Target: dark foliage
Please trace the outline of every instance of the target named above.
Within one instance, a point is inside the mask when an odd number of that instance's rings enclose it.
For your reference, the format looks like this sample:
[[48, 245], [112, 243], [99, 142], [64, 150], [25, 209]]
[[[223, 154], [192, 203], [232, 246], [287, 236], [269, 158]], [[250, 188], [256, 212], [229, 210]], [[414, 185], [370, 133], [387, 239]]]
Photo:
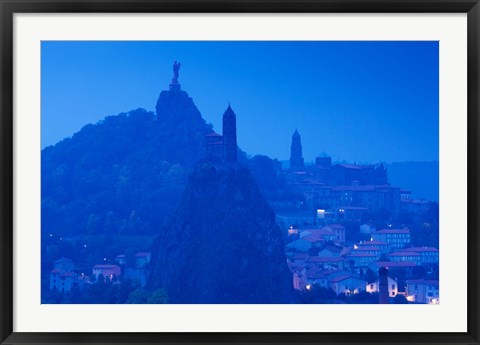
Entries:
[[274, 213], [260, 193], [253, 178], [246, 169], [237, 164], [219, 164], [201, 163], [193, 174], [172, 219], [161, 234], [152, 251], [152, 256], [149, 289], [164, 287], [173, 303], [291, 303], [293, 298], [292, 276], [287, 266], [282, 235], [275, 221]]
[[297, 290], [295, 291], [297, 297], [298, 303], [307, 304], [330, 304], [345, 303], [339, 299], [334, 291], [330, 288], [321, 287], [317, 285], [313, 285], [310, 290], [301, 291]]
[[157, 103], [157, 114], [140, 109], [131, 112], [108, 117], [96, 125], [87, 125], [72, 137], [42, 151], [42, 228], [44, 232], [54, 233], [60, 236], [72, 236], [78, 234], [148, 234], [157, 233], [172, 210], [185, 186], [190, 169], [203, 155], [203, 137], [212, 130], [205, 122], [191, 99], [184, 91], [162, 92]]

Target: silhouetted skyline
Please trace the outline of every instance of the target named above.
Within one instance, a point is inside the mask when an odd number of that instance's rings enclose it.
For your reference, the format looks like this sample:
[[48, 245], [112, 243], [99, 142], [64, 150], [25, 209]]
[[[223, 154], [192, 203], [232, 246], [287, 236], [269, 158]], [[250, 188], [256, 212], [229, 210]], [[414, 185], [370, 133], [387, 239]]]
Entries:
[[285, 161], [290, 155], [291, 134], [297, 129], [301, 136], [305, 162], [311, 161], [324, 150], [334, 159], [355, 162], [429, 161], [438, 159], [438, 42], [42, 42], [42, 148], [54, 144], [80, 130], [83, 125], [100, 121], [106, 116], [141, 108], [153, 111], [160, 91], [167, 90], [172, 77], [172, 62], [179, 61], [182, 65], [178, 82], [193, 100], [207, 122], [212, 123], [217, 132], [221, 131], [221, 116], [229, 102], [237, 115], [238, 145], [249, 154], [265, 154]]

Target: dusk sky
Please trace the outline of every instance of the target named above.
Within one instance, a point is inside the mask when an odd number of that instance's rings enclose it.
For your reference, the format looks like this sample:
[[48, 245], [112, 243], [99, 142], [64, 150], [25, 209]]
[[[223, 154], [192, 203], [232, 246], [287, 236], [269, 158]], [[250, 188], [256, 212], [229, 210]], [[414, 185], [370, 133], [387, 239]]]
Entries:
[[263, 154], [282, 160], [289, 158], [292, 133], [297, 129], [301, 135], [305, 162], [312, 161], [322, 150], [331, 155], [334, 161], [365, 163], [438, 160], [439, 100], [438, 92], [439, 82], [438, 42], [219, 42], [73, 42], [42, 42], [41, 81], [42, 102], [41, 113], [42, 148], [56, 143], [80, 130], [85, 124], [98, 122], [106, 116], [141, 108], [154, 111], [158, 96], [162, 90], [167, 90], [172, 77], [172, 65], [175, 60], [181, 61], [179, 82], [195, 103], [207, 123], [212, 123], [216, 131], [221, 133], [221, 118], [229, 102], [237, 116], [238, 145], [249, 154]]

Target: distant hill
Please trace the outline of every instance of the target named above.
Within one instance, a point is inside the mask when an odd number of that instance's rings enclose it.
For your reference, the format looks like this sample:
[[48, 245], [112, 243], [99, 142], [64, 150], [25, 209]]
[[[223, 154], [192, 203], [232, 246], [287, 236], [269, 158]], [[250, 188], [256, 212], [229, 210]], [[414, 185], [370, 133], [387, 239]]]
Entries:
[[439, 161], [432, 161], [430, 162], [397, 162], [386, 165], [387, 169], [389, 182], [393, 185], [412, 191], [412, 198], [419, 199], [424, 199], [432, 201], [439, 201]]
[[162, 92], [159, 97], [155, 113], [140, 109], [114, 116], [110, 116], [95, 125], [87, 125], [71, 137], [42, 150], [42, 232], [68, 236], [91, 234], [153, 234], [157, 233], [173, 210], [186, 184], [188, 175], [196, 162], [202, 157], [204, 136], [213, 130], [207, 125], [192, 100], [186, 92], [179, 90]]

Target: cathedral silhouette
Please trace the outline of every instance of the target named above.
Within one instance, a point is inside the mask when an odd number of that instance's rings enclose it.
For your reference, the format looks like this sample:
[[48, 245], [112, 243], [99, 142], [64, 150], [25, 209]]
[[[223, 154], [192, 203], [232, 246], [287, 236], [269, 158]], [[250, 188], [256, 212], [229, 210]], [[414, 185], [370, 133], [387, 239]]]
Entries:
[[223, 115], [223, 136], [215, 132], [213, 132], [205, 136], [205, 159], [209, 160], [229, 162], [233, 163], [237, 162], [237, 147], [236, 124], [236, 116], [230, 105], [229, 105]]

